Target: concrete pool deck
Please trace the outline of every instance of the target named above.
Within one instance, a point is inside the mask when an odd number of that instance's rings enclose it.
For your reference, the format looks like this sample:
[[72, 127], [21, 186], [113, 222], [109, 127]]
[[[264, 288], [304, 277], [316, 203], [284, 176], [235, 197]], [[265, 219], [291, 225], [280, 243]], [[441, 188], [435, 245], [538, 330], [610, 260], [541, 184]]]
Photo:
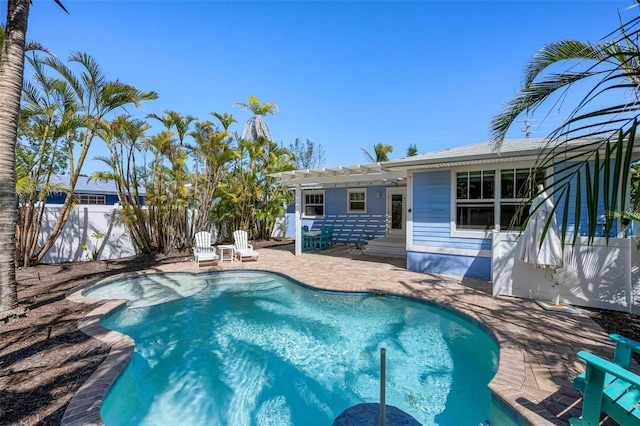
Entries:
[[[491, 284], [481, 280], [410, 272], [405, 269], [406, 260], [374, 256], [362, 255], [351, 246], [337, 245], [331, 249], [319, 252], [305, 252], [299, 257], [294, 256], [292, 245], [259, 249], [259, 261], [220, 262], [216, 265], [198, 267], [192, 260], [162, 265], [147, 272], [203, 272], [221, 270], [261, 270], [277, 272], [314, 287], [331, 290], [396, 294], [433, 301], [453, 308], [480, 322], [493, 332], [500, 345], [500, 360], [498, 370], [489, 385], [497, 403], [512, 407], [520, 420], [532, 425], [568, 425], [569, 418], [580, 414], [581, 395], [571, 387], [572, 379], [585, 368], [576, 355], [579, 350], [587, 350], [605, 357], [612, 357], [613, 347], [605, 332], [586, 315], [545, 311], [532, 301], [510, 298], [495, 298], [490, 295]], [[62, 421], [62, 425], [79, 425], [102, 424], [99, 411], [102, 400], [126, 364], [133, 350], [133, 340], [119, 333], [102, 328], [99, 323], [102, 317], [125, 302], [110, 301], [90, 312], [78, 325], [81, 330], [111, 345], [111, 351], [103, 363], [77, 393], [68, 406]], [[66, 295], [68, 299], [81, 303], [86, 302], [79, 289]]]

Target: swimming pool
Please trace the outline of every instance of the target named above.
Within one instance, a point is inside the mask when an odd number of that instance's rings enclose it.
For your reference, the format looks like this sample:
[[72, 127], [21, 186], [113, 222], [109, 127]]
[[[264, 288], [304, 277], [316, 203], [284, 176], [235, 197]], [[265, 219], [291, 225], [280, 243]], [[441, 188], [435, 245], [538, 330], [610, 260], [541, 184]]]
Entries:
[[476, 325], [445, 309], [415, 300], [359, 294], [332, 293], [309, 289], [279, 275], [260, 272], [219, 272], [198, 275], [184, 274], [152, 275], [119, 281], [86, 291], [86, 297], [130, 298], [131, 304], [103, 320], [103, 325], [129, 335], [137, 342], [132, 360], [105, 398], [101, 413], [106, 425], [133, 424], [328, 425], [346, 408], [362, 402], [377, 402], [379, 385], [379, 347], [387, 348], [387, 403], [406, 411], [424, 425], [475, 425], [489, 417], [491, 398], [487, 385], [495, 373], [498, 362], [498, 348], [493, 339]]

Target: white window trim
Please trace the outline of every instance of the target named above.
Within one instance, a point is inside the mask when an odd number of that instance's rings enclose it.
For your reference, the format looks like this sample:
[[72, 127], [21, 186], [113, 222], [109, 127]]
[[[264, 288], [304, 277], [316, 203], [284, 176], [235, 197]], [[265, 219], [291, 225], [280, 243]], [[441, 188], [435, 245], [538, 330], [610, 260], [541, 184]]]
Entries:
[[[323, 218], [326, 214], [326, 195], [324, 190], [308, 190], [302, 192], [302, 218]], [[322, 194], [323, 198], [322, 209], [323, 207], [323, 215], [306, 215], [306, 195], [312, 195], [315, 194]], [[311, 204], [314, 205], [316, 204]]]
[[[526, 168], [530, 169], [533, 167], [531, 163], [525, 162], [515, 162], [502, 165], [502, 167], [490, 166], [483, 167], [471, 166], [452, 170], [451, 177], [451, 188], [450, 235], [453, 237], [466, 238], [487, 239], [492, 238], [493, 229], [501, 232], [519, 232], [515, 230], [500, 229], [501, 197], [502, 190], [501, 185], [501, 171], [506, 170], [522, 169]], [[495, 171], [494, 192], [494, 196], [493, 200], [494, 206], [494, 223], [490, 229], [483, 230], [461, 229], [457, 229], [456, 219], [457, 213], [457, 173], [461, 172], [480, 171], [491, 171]], [[550, 177], [546, 176], [546, 182], [550, 182]], [[504, 199], [510, 202], [515, 201], [515, 199]], [[483, 201], [488, 201], [488, 198]]]
[[[367, 211], [367, 190], [364, 188], [351, 188], [347, 190], [347, 213], [354, 214], [365, 214]], [[364, 208], [361, 210], [353, 210], [351, 207], [351, 203], [350, 194], [352, 194], [353, 193], [363, 193], [364, 195]]]

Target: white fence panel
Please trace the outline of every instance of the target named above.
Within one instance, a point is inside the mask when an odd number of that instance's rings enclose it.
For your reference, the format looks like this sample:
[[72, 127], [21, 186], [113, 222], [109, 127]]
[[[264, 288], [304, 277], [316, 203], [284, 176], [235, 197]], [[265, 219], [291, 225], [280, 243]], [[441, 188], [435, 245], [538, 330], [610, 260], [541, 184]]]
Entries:
[[[98, 260], [105, 260], [131, 256], [136, 253], [131, 240], [130, 235], [123, 221], [123, 215], [121, 210], [113, 206], [91, 205], [89, 206], [78, 206], [73, 209], [65, 226], [54, 245], [43, 258], [43, 263], [57, 263], [75, 261], [86, 261], [91, 260], [91, 256], [87, 257], [87, 253], [91, 254], [96, 247], [98, 251]], [[41, 245], [50, 234], [60, 211], [61, 206], [48, 205], [45, 211], [40, 238]], [[107, 234], [104, 238], [96, 239], [92, 235], [102, 233]], [[86, 252], [80, 245], [84, 243], [87, 247]]]
[[506, 295], [548, 301], [553, 299], [553, 284], [555, 278], [559, 284], [561, 302], [579, 306], [608, 309], [629, 312], [640, 313], [640, 254], [636, 248], [637, 240], [633, 238], [610, 239], [607, 245], [605, 238], [596, 238], [590, 246], [585, 238], [579, 238], [575, 246], [566, 245], [564, 253], [564, 265], [555, 275], [549, 270], [539, 269], [520, 260], [520, 241], [514, 233], [493, 232], [493, 255], [492, 274], [494, 295]]

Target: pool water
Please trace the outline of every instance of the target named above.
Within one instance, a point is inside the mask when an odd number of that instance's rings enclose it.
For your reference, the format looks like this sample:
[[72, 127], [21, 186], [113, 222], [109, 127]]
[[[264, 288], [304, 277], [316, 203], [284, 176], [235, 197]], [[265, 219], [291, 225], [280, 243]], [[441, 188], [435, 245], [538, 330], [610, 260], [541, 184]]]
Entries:
[[487, 385], [497, 370], [498, 348], [493, 339], [476, 325], [445, 309], [410, 299], [317, 291], [297, 284], [280, 275], [258, 272], [220, 272], [204, 274], [162, 274], [119, 281], [86, 292], [86, 297], [128, 297], [133, 303], [103, 320], [103, 325], [131, 336], [136, 343], [132, 360], [109, 392], [102, 406], [101, 414], [106, 425], [330, 425], [343, 410], [362, 402], [379, 402], [379, 349], [385, 346], [387, 353], [387, 403], [407, 412], [424, 425], [477, 425], [489, 416], [491, 398]]

